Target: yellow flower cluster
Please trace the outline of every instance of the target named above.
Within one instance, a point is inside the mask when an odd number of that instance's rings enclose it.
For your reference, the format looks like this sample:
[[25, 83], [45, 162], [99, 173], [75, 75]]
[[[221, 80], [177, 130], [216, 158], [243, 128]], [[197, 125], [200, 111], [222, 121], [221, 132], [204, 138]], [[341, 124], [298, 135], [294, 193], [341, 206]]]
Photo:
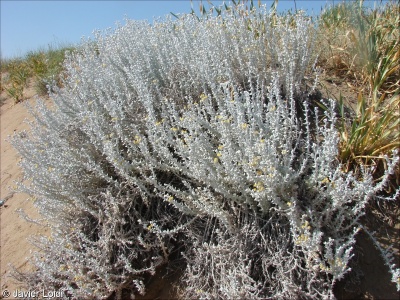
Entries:
[[257, 192], [262, 192], [264, 190], [264, 186], [262, 182], [256, 182], [253, 186], [253, 190]]
[[334, 188], [335, 187], [335, 183], [331, 181], [330, 180], [328, 177], [325, 177], [321, 182], [321, 183], [326, 184], [330, 183], [330, 185]]
[[230, 123], [232, 119], [232, 117], [225, 117], [221, 115], [217, 115], [216, 118], [217, 120], [221, 120], [222, 123]]
[[304, 234], [301, 234], [296, 240], [296, 242], [295, 242], [297, 245], [307, 242], [309, 238], [308, 235]]
[[84, 278], [83, 276], [78, 276], [80, 275], [76, 276], [75, 275], [74, 280], [76, 282], [78, 282], [85, 279]]
[[329, 183], [330, 182], [328, 177], [326, 177], [320, 182], [323, 183]]
[[334, 267], [332, 266], [343, 267], [345, 265], [341, 258], [337, 258], [334, 260], [330, 260], [328, 261], [331, 266]]
[[319, 266], [322, 271], [330, 272], [333, 267], [338, 267], [340, 268], [345, 267], [345, 263], [343, 262], [341, 258], [337, 258], [334, 260], [330, 259], [328, 262], [331, 267], [327, 267], [325, 264], [321, 263], [320, 264]]
[[62, 264], [61, 263], [59, 270], [60, 271], [64, 271], [68, 269], [68, 267], [66, 265]]
[[311, 226], [310, 226], [308, 221], [305, 221], [303, 225], [301, 227], [302, 229], [309, 230], [311, 229]]
[[157, 126], [161, 125], [164, 121], [164, 119], [162, 119], [158, 121], [154, 124]]
[[321, 262], [319, 266], [322, 271], [328, 271], [331, 269], [329, 268], [322, 263]]
[[205, 100], [209, 97], [203, 93], [200, 95], [200, 102], [206, 101]]
[[249, 162], [249, 165], [253, 167], [258, 166], [259, 162], [260, 162], [261, 158], [260, 156], [256, 156], [256, 158], [255, 156], [251, 162]]
[[140, 143], [141, 139], [137, 134], [134, 139], [134, 144], [136, 144], [136, 145]]

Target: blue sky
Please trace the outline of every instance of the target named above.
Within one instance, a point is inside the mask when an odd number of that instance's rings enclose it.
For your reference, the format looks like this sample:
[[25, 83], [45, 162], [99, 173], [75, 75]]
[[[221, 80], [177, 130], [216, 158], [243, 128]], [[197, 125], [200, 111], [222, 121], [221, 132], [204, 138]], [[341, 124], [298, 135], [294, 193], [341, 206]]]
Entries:
[[[162, 0], [158, 1], [114, 1], [32, 1], [10, 0], [0, 0], [1, 7], [1, 32], [0, 36], [1, 46], [1, 58], [11, 58], [25, 55], [27, 52], [54, 46], [54, 47], [79, 43], [82, 37], [90, 37], [94, 30], [102, 30], [115, 27], [116, 22], [124, 23], [124, 18], [152, 21], [154, 17], [162, 17], [172, 13], [190, 13], [192, 5], [197, 14], [199, 10], [199, 1], [190, 2], [189, 0], [171, 1]], [[296, 2], [297, 9], [306, 9], [311, 15], [313, 11], [316, 15], [326, 4], [337, 3], [341, 0], [304, 1], [300, 0], [279, 0], [278, 7], [280, 11], [291, 9]], [[262, 1], [269, 7], [274, 0]], [[218, 6], [223, 1], [210, 1]]]

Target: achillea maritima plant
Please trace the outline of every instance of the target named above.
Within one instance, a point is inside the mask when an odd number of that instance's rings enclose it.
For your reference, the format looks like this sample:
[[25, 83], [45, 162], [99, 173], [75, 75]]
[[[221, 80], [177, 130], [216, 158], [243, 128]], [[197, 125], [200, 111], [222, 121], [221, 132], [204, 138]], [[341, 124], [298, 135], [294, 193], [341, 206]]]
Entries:
[[[36, 118], [30, 133], [15, 136], [12, 141], [23, 158], [21, 163], [28, 183], [20, 188], [36, 198], [35, 202], [53, 229], [53, 236], [34, 242], [40, 248], [33, 262], [38, 268], [35, 272], [15, 275], [33, 289], [63, 288], [66, 294], [79, 298], [122, 297], [128, 292], [144, 292], [143, 278], [156, 271], [157, 266], [167, 263], [171, 253], [180, 249], [187, 264], [181, 289], [184, 297], [213, 298], [280, 298], [333, 298], [332, 285], [348, 271], [355, 237], [364, 208], [384, 186], [398, 157], [387, 158], [389, 169], [382, 181], [375, 186], [367, 168], [361, 174], [344, 173], [337, 159], [339, 136], [335, 126], [334, 102], [325, 104], [331, 108], [322, 113], [313, 108], [303, 81], [306, 71], [312, 70], [311, 53], [312, 37], [309, 33], [310, 21], [299, 13], [290, 22], [274, 18], [273, 27], [268, 12], [254, 13], [240, 19], [227, 12], [217, 17], [210, 16], [201, 20], [189, 15], [174, 21], [149, 23], [132, 21], [105, 35], [98, 34], [95, 42], [87, 41], [79, 53], [71, 54], [65, 62], [67, 79], [53, 95], [56, 109], [50, 110], [40, 103], [32, 112]], [[249, 34], [249, 24], [263, 24], [257, 35]], [[398, 273], [392, 266], [395, 281]]]

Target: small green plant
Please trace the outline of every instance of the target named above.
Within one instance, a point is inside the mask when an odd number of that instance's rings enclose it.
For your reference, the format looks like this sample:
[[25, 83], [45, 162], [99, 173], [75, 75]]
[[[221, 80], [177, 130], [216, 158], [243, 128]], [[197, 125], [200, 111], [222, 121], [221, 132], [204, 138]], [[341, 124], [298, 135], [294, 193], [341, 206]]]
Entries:
[[17, 103], [22, 100], [24, 88], [27, 86], [28, 80], [30, 76], [30, 72], [25, 61], [21, 60], [14, 60], [7, 65], [7, 69], [8, 75], [6, 79], [4, 88], [9, 96], [14, 99], [14, 102]]
[[14, 103], [17, 103], [21, 101], [23, 96], [23, 87], [15, 84], [8, 88], [5, 88], [6, 91], [9, 96], [14, 99]]

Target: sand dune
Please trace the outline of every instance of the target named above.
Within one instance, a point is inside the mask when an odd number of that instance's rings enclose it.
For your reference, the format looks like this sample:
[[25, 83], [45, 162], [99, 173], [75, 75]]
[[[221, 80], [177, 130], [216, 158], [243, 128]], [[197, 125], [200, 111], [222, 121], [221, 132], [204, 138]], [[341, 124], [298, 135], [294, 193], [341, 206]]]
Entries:
[[[29, 115], [25, 106], [21, 103], [14, 105], [13, 99], [7, 98], [6, 92], [2, 91], [1, 97], [4, 101], [1, 106], [0, 116], [1, 122], [0, 144], [1, 154], [1, 184], [0, 199], [6, 202], [0, 207], [0, 257], [1, 261], [0, 268], [1, 272], [0, 287], [1, 290], [7, 289], [11, 291], [15, 290], [19, 285], [9, 276], [11, 269], [10, 264], [22, 270], [29, 268], [27, 261], [32, 248], [28, 241], [29, 236], [36, 234], [47, 234], [48, 228], [31, 223], [21, 218], [17, 212], [18, 209], [23, 209], [30, 218], [35, 219], [41, 218], [28, 195], [15, 193], [11, 190], [15, 186], [14, 182], [22, 178], [22, 173], [17, 164], [19, 157], [16, 151], [6, 139], [15, 132], [19, 132], [30, 127], [23, 122]], [[29, 101], [33, 101], [34, 92], [31, 86], [25, 94]]]

